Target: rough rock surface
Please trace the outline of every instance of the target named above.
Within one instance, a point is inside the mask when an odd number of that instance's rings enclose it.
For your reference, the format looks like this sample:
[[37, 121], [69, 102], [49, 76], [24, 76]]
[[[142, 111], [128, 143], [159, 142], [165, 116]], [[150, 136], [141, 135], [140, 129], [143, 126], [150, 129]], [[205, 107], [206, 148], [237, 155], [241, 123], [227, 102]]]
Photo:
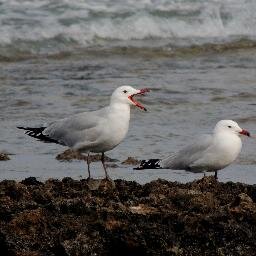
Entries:
[[185, 184], [160, 180], [143, 185], [133, 182], [116, 180], [114, 185], [103, 180], [93, 180], [89, 182], [85, 180], [77, 181], [67, 177], [61, 181], [57, 180], [49, 180], [44, 183], [39, 182], [34, 178], [29, 178], [19, 183], [14, 181], [0, 181], [0, 241], [1, 255], [37, 256], [50, 255], [62, 256], [73, 255], [141, 255], [255, 255], [256, 241], [256, 187], [237, 183], [219, 183], [211, 177], [206, 177], [200, 180]]

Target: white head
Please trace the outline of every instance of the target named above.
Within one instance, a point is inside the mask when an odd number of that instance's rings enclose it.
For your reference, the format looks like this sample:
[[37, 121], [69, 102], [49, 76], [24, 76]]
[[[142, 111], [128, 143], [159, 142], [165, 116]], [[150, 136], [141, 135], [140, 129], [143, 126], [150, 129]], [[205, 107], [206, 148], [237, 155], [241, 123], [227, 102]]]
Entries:
[[224, 132], [231, 133], [235, 134], [239, 136], [240, 135], [244, 135], [250, 137], [250, 133], [248, 131], [241, 128], [239, 126], [235, 121], [231, 120], [220, 120], [216, 125], [214, 131], [214, 133], [219, 133], [219, 132], [223, 133]]
[[130, 86], [126, 85], [125, 85], [117, 88], [113, 93], [111, 97], [111, 103], [121, 103], [125, 104], [134, 105], [144, 110], [145, 111], [147, 111], [145, 107], [143, 106], [133, 98], [136, 95], [142, 95], [149, 91], [149, 89], [142, 89], [138, 90]]

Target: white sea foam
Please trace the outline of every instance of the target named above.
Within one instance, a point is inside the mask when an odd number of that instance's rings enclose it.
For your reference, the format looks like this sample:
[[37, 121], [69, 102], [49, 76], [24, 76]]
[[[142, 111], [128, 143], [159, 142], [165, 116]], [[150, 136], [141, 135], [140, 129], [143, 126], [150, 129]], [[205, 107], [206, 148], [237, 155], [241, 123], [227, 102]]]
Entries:
[[47, 0], [22, 1], [18, 0], [2, 0], [0, 14], [0, 52], [2, 47], [15, 47], [21, 50], [45, 51], [57, 52], [61, 49], [77, 46], [82, 47], [97, 45], [104, 45], [108, 42], [126, 42], [127, 46], [131, 45], [133, 40], [140, 40], [142, 47], [145, 39], [157, 40], [166, 39], [174, 46], [179, 44], [181, 39], [189, 44], [222, 41], [229, 41], [234, 37], [256, 39], [256, 2], [252, 0], [216, 0], [198, 1], [154, 0], [145, 0], [141, 1], [131, 0], [126, 1], [108, 0], [83, 1], [79, 0], [70, 1], [66, 0], [61, 0], [54, 2]]

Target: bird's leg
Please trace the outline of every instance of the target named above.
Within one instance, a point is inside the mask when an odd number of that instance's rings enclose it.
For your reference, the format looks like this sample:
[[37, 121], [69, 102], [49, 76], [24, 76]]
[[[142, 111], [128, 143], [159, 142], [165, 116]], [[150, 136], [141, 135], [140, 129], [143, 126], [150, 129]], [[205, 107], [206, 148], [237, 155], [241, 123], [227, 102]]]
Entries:
[[217, 171], [215, 171], [214, 177], [217, 181], [218, 180]]
[[88, 175], [88, 179], [92, 178], [91, 177], [90, 170], [90, 152], [88, 152], [87, 159]]
[[110, 179], [108, 173], [107, 174], [107, 169], [105, 163], [104, 152], [102, 152], [101, 159], [102, 164], [105, 172], [106, 179], [109, 180]]

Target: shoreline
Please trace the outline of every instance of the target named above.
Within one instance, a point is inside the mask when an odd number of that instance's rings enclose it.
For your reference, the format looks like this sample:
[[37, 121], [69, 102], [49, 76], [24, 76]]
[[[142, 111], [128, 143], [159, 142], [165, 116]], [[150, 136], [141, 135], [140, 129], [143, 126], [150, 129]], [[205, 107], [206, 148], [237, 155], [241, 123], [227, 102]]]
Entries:
[[131, 181], [115, 180], [115, 186], [103, 180], [93, 180], [89, 182], [85, 180], [74, 180], [70, 178], [59, 180], [50, 179], [42, 183], [31, 177], [19, 182], [8, 180], [0, 181], [0, 245], [5, 255], [118, 255], [122, 254], [127, 255], [246, 255], [253, 255], [256, 244], [256, 240], [253, 235], [256, 230], [256, 186], [230, 182], [226, 183], [217, 182], [212, 176], [184, 184], [159, 179], [143, 185]]

